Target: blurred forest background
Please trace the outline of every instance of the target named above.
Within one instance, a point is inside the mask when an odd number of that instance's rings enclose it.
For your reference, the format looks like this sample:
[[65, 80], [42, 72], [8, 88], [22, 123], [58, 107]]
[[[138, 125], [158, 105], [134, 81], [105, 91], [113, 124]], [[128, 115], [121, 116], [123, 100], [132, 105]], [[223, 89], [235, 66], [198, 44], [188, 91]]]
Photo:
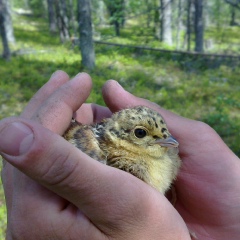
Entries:
[[[91, 0], [0, 0], [0, 32], [2, 42], [0, 64], [0, 119], [20, 113], [33, 94], [46, 82], [55, 70], [62, 69], [72, 76], [76, 75], [79, 71], [86, 71], [92, 76], [94, 85], [92, 93], [87, 101], [104, 105], [101, 96], [101, 87], [107, 79], [115, 79], [129, 91], [138, 96], [149, 99], [174, 112], [186, 117], [206, 122], [216, 130], [226, 143], [236, 154], [240, 156], [240, 18], [240, 0]], [[1, 187], [0, 198], [0, 239], [5, 239], [4, 235], [6, 223], [6, 213], [3, 192]]]

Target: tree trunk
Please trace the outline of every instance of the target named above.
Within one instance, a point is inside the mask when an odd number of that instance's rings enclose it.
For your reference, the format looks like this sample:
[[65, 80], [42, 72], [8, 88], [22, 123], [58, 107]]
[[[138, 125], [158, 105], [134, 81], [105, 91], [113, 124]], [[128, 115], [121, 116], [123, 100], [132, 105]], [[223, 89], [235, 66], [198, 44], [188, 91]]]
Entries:
[[98, 3], [97, 15], [99, 20], [99, 25], [102, 26], [106, 24], [106, 20], [104, 14], [105, 16], [105, 8], [103, 0], [99, 0]]
[[149, 0], [146, 0], [147, 12], [147, 28], [151, 27], [150, 26], [151, 18], [150, 9], [150, 5]]
[[5, 15], [4, 13], [6, 12], [6, 8], [4, 4], [3, 0], [0, 0], [0, 34], [2, 39], [3, 51], [3, 58], [7, 60], [9, 60], [11, 55], [8, 43], [7, 35], [4, 22], [5, 22]]
[[160, 0], [160, 40], [163, 42], [169, 44], [167, 45], [172, 45], [172, 34], [171, 19], [172, 15], [171, 4], [171, 0]]
[[182, 14], [182, 0], [178, 0], [178, 13], [177, 22], [177, 26], [176, 41], [176, 48], [179, 49], [180, 47], [180, 32], [181, 28]]
[[154, 22], [154, 35], [156, 39], [160, 40], [160, 35], [161, 35], [160, 31], [161, 29], [160, 20], [159, 22], [160, 18], [160, 12], [159, 7], [156, 2], [155, 0], [154, 2], [154, 20], [153, 18]]
[[124, 28], [126, 21], [126, 16], [125, 15], [126, 11], [126, 7], [127, 3], [125, 2], [128, 0], [122, 0], [121, 3], [121, 15], [120, 19], [121, 27]]
[[236, 25], [235, 14], [235, 7], [231, 6], [230, 9], [231, 7], [231, 15], [230, 26], [236, 26], [237, 24]]
[[195, 51], [198, 52], [203, 52], [204, 34], [203, 14], [203, 0], [194, 0], [195, 12], [194, 24], [195, 34]]
[[225, 0], [225, 2], [238, 9], [239, 11], [240, 9], [240, 0], [235, 0], [237, 1], [231, 0]]
[[116, 19], [114, 22], [115, 32], [116, 36], [120, 37], [118, 36], [120, 36], [120, 25], [118, 21]]
[[125, 21], [125, 0], [114, 0], [116, 1], [110, 0], [106, 0], [104, 1], [107, 7], [111, 20], [111, 24], [115, 25], [114, 26], [116, 36], [120, 36], [120, 27], [124, 25]]
[[187, 50], [190, 51], [191, 49], [191, 0], [188, 0], [187, 5], [187, 30], [186, 34], [187, 38]]
[[62, 42], [66, 42], [65, 41], [70, 39], [69, 26], [69, 22], [67, 13], [66, 0], [56, 0], [56, 5], [57, 23], [60, 35], [60, 38]]
[[50, 33], [54, 33], [53, 34], [57, 32], [57, 27], [56, 16], [54, 6], [54, 0], [47, 0], [48, 7], [48, 11], [49, 25], [49, 29]]
[[73, 4], [73, 0], [69, 0], [69, 8], [70, 12], [69, 10], [70, 18], [70, 27], [73, 33], [73, 36], [76, 37], [78, 33], [77, 30], [76, 24], [75, 24], [76, 22], [74, 8]]
[[4, 16], [4, 21], [5, 29], [7, 37], [9, 43], [14, 44], [16, 43], [14, 33], [12, 22], [11, 13], [11, 5], [9, 0], [3, 0], [3, 3], [5, 7], [5, 11], [3, 12]]
[[24, 7], [22, 8], [26, 9], [30, 9], [29, 2], [28, 0], [24, 0], [23, 3], [24, 1]]
[[79, 22], [80, 42], [80, 48], [82, 59], [82, 65], [87, 68], [92, 70], [95, 66], [95, 55], [93, 39], [92, 32], [91, 10], [90, 0], [78, 0], [78, 18]]

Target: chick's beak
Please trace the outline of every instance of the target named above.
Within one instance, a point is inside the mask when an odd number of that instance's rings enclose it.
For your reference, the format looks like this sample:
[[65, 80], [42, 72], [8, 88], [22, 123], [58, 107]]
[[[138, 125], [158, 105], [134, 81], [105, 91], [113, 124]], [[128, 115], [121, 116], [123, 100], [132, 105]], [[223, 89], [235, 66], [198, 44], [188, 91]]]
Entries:
[[160, 139], [160, 138], [155, 141], [155, 144], [158, 144], [163, 147], [178, 147], [179, 145], [179, 144], [176, 139], [172, 136], [171, 135], [169, 136], [165, 139]]

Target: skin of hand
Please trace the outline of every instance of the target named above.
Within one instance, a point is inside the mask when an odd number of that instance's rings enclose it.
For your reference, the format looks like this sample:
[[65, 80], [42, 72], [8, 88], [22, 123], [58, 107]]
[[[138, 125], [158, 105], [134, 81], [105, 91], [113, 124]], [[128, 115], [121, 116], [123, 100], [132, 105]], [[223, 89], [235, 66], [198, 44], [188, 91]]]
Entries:
[[8, 161], [4, 163], [2, 175], [8, 213], [7, 240], [24, 240], [28, 239], [45, 240], [87, 239], [91, 240], [112, 239], [190, 239], [186, 225], [177, 212], [163, 195], [137, 178], [123, 171], [104, 165], [89, 157], [69, 143], [61, 136], [67, 128], [71, 120], [73, 112], [77, 112], [74, 117], [85, 125], [111, 116], [111, 110], [95, 105], [83, 105], [91, 90], [91, 78], [86, 74], [80, 74], [70, 81], [67, 75], [61, 71], [57, 71], [45, 85], [36, 93], [27, 106], [20, 117], [8, 118], [0, 121], [0, 139], [0, 149], [2, 157]]
[[[169, 127], [170, 132], [176, 137], [180, 144], [180, 156], [183, 162], [176, 184], [177, 198], [176, 211], [163, 195], [133, 176], [117, 169], [111, 168], [93, 160], [60, 137], [66, 129], [72, 117], [72, 113], [76, 111], [75, 117], [80, 123], [89, 124], [110, 116], [111, 112], [106, 108], [94, 105], [81, 105], [89, 95], [91, 87], [90, 77], [85, 74], [78, 75], [70, 81], [65, 73], [58, 71], [53, 75], [48, 83], [40, 89], [27, 106], [20, 118], [10, 118], [0, 121], [0, 142], [1, 155], [9, 162], [4, 164], [2, 175], [8, 212], [8, 220], [7, 239], [148, 239], [190, 239], [185, 223], [198, 239], [239, 239], [240, 230], [239, 226], [240, 222], [240, 161], [223, 142], [213, 129], [203, 123], [183, 118], [161, 108], [157, 105], [148, 101], [134, 96], [127, 92], [115, 81], [108, 81], [103, 88], [103, 97], [109, 109], [114, 112], [124, 108], [140, 105], [144, 105], [158, 111], [165, 119]], [[18, 143], [25, 137], [21, 144]]]
[[108, 107], [113, 111], [117, 111], [122, 108], [131, 106], [144, 105], [149, 107], [157, 111], [163, 116], [166, 121], [170, 131], [176, 138], [180, 144], [180, 157], [183, 162], [175, 185], [177, 193], [177, 202], [175, 207], [182, 217], [193, 235], [202, 240], [210, 240], [239, 239], [240, 233], [240, 160], [226, 145], [215, 131], [205, 123], [184, 118], [162, 108], [156, 104], [140, 98], [136, 97], [122, 89], [117, 82], [111, 80], [103, 87], [103, 93], [104, 99]]

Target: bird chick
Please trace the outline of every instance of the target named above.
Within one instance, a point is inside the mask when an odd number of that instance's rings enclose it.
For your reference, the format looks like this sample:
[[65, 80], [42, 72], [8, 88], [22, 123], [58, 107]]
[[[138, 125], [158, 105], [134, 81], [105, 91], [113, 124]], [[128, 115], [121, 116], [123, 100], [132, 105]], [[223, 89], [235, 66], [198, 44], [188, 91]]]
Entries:
[[113, 114], [111, 118], [107, 118], [94, 125], [85, 125], [75, 122], [71, 123], [69, 128], [64, 135], [64, 138], [91, 157], [96, 160], [108, 165], [128, 172], [142, 180], [164, 194], [170, 188], [171, 184], [176, 177], [181, 163], [178, 153], [178, 143], [173, 137], [168, 130], [165, 122], [160, 114], [149, 108], [142, 106], [132, 108], [124, 109]]

